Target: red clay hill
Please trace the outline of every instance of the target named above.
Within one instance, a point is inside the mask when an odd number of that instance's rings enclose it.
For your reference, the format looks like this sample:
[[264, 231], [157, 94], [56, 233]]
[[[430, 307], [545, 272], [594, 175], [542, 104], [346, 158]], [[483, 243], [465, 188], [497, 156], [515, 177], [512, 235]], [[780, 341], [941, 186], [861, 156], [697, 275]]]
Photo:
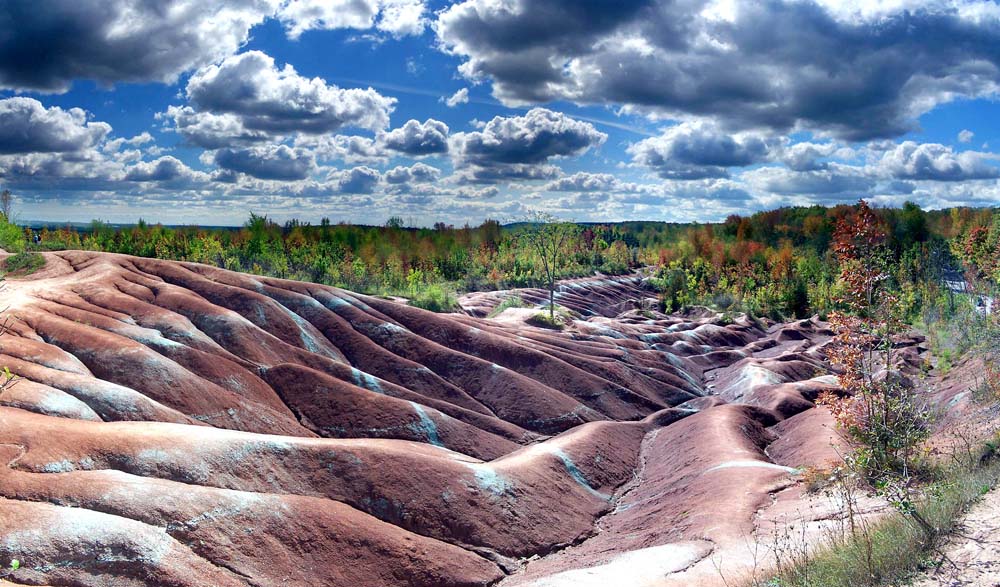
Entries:
[[781, 527], [786, 516], [816, 520], [817, 529], [830, 512], [803, 509], [796, 468], [835, 458], [830, 417], [812, 404], [818, 393], [836, 385], [821, 355], [831, 333], [816, 319], [768, 327], [742, 318], [728, 324], [710, 311], [685, 317], [631, 309], [650, 293], [638, 277], [564, 282], [559, 300], [579, 316], [563, 331], [534, 328], [517, 317], [534, 311], [514, 308], [497, 319], [483, 318], [503, 295], [483, 294], [467, 298], [468, 314], [434, 314], [393, 301], [312, 284], [245, 275], [199, 265], [88, 252], [46, 253], [47, 267], [32, 276], [7, 280], [0, 302], [14, 321], [0, 348], [0, 363], [22, 378], [0, 401], [0, 562], [22, 561], [6, 580], [27, 585], [289, 586], [690, 585], [720, 583], [718, 567], [737, 570], [748, 561], [747, 540]]

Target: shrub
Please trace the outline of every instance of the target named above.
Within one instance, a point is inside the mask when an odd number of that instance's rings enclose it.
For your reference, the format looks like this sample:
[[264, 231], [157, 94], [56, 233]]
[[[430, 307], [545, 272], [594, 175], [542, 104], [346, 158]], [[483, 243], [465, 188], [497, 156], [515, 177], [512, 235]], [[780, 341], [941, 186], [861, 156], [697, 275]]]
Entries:
[[620, 275], [628, 273], [630, 270], [629, 265], [618, 262], [609, 261], [599, 266], [599, 270], [603, 273], [609, 275]]
[[807, 285], [805, 281], [801, 279], [797, 279], [788, 287], [784, 293], [784, 310], [787, 315], [796, 318], [804, 318], [809, 316], [809, 306]]
[[488, 317], [492, 318], [497, 316], [509, 308], [522, 308], [531, 307], [530, 304], [526, 303], [519, 295], [513, 295], [503, 300], [500, 304], [499, 304], [489, 313]]
[[538, 313], [529, 317], [525, 322], [533, 326], [557, 330], [561, 330], [565, 327], [559, 315], [554, 318], [544, 313]]
[[9, 222], [0, 217], [0, 247], [11, 253], [18, 253], [23, 252], [26, 248], [25, 238], [21, 228], [16, 225]]
[[43, 255], [39, 253], [26, 251], [22, 251], [7, 258], [5, 262], [5, 268], [8, 273], [20, 275], [29, 275], [42, 268], [45, 264], [45, 259]]
[[800, 478], [807, 493], [816, 493], [822, 490], [833, 481], [835, 473], [833, 467], [825, 466], [808, 466], [801, 473]]
[[434, 312], [450, 312], [460, 308], [457, 299], [453, 292], [445, 286], [440, 284], [431, 284], [419, 290], [415, 290], [410, 299], [410, 305]]
[[735, 318], [733, 313], [729, 311], [724, 311], [720, 316], [717, 322], [718, 326], [727, 326], [735, 323]]
[[689, 280], [685, 271], [677, 265], [662, 269], [659, 277], [651, 280], [651, 284], [660, 292], [660, 310], [665, 313], [675, 313], [692, 302], [689, 287]]
[[736, 298], [730, 292], [720, 292], [712, 296], [712, 304], [718, 309], [722, 311], [727, 311], [733, 309], [737, 302]]

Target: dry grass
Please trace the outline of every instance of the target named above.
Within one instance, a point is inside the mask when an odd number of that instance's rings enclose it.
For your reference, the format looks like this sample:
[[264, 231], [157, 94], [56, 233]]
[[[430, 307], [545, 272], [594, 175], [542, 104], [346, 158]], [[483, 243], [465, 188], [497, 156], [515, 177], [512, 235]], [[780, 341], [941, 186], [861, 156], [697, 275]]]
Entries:
[[928, 543], [924, 530], [907, 516], [893, 512], [873, 522], [860, 520], [827, 537], [826, 541], [810, 551], [802, 547], [771, 549], [778, 560], [769, 572], [754, 572], [752, 577], [741, 583], [747, 587], [871, 587], [900, 584], [920, 571], [943, 563], [937, 547], [941, 540], [951, 532], [956, 522], [971, 505], [995, 486], [1000, 478], [1000, 462], [988, 458], [971, 467], [953, 465], [941, 475], [942, 481], [929, 486], [917, 507], [917, 512], [937, 529], [935, 539]]

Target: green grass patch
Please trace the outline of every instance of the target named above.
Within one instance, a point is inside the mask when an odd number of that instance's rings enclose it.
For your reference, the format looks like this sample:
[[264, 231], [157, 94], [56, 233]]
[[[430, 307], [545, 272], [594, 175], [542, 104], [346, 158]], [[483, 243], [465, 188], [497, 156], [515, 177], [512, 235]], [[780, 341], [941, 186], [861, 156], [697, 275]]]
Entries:
[[534, 314], [526, 319], [525, 322], [530, 325], [538, 327], [556, 330], [562, 330], [565, 326], [561, 320], [559, 315], [557, 314], [554, 319], [550, 318], [549, 314], [547, 312]]
[[409, 301], [410, 305], [437, 313], [457, 311], [460, 308], [456, 297], [453, 291], [444, 285], [438, 284], [430, 284], [416, 291], [412, 292]]
[[9, 222], [0, 216], [0, 247], [10, 253], [20, 253], [26, 250], [26, 241], [24, 233], [20, 227], [15, 224]]
[[525, 322], [530, 325], [557, 330], [561, 330], [574, 319], [573, 313], [566, 308], [555, 304], [554, 317], [550, 317], [549, 309], [549, 305], [545, 303], [540, 312], [529, 317]]
[[[844, 536], [832, 537], [816, 551], [809, 555], [799, 555], [798, 560], [778, 561], [778, 571], [763, 579], [755, 579], [745, 583], [752, 587], [871, 587], [900, 584], [934, 563], [933, 544], [928, 544], [923, 530], [909, 518], [897, 513], [890, 513], [885, 517]], [[1000, 463], [994, 461], [972, 470], [960, 467], [949, 471], [942, 477], [948, 481], [932, 486], [917, 507], [918, 512], [939, 531], [934, 540], [944, 537], [970, 505], [995, 486], [1000, 475]]]
[[492, 318], [497, 316], [509, 308], [526, 308], [532, 306], [526, 302], [518, 295], [513, 295], [506, 298], [489, 313], [488, 317]]
[[16, 276], [25, 276], [33, 273], [44, 267], [46, 262], [43, 255], [35, 252], [24, 251], [19, 253], [12, 255], [5, 260], [4, 265], [5, 270], [10, 274]]

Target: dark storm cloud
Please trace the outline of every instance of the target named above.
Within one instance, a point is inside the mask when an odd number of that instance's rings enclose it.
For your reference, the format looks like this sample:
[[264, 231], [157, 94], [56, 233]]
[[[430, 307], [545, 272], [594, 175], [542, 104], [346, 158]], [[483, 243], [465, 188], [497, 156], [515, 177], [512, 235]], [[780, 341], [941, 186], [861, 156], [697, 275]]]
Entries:
[[564, 177], [548, 183], [544, 188], [548, 191], [571, 192], [583, 192], [606, 191], [613, 190], [620, 186], [619, 180], [613, 174], [602, 173], [598, 174], [586, 172], [579, 172], [571, 176]]
[[390, 150], [410, 156], [419, 156], [443, 153], [448, 152], [448, 143], [449, 127], [444, 123], [433, 119], [429, 119], [422, 123], [416, 120], [409, 120], [401, 127], [379, 135], [379, 144]]
[[916, 186], [914, 183], [906, 181], [890, 181], [883, 188], [883, 192], [887, 194], [898, 195], [900, 194], [905, 195], [912, 194], [916, 190]]
[[609, 201], [609, 196], [603, 193], [583, 192], [560, 198], [552, 202], [557, 208], [568, 209], [593, 209]]
[[182, 136], [189, 144], [208, 149], [215, 149], [265, 141], [270, 137], [266, 132], [249, 130], [245, 128], [240, 117], [233, 114], [215, 114], [208, 112], [199, 112], [188, 106], [181, 107], [169, 106], [166, 112], [157, 115], [157, 119], [165, 119], [172, 122], [172, 129]]
[[387, 152], [371, 138], [354, 135], [298, 135], [294, 141], [294, 145], [312, 151], [320, 161], [328, 161], [341, 160], [348, 163], [369, 163], [384, 162], [387, 158]]
[[[152, 140], [146, 132], [130, 139], [108, 139], [112, 128], [107, 123], [88, 120], [89, 114], [79, 108], [62, 109], [58, 107], [46, 108], [35, 99], [16, 97], [0, 101], [0, 179], [15, 192], [42, 192], [111, 191], [135, 186], [121, 183], [130, 163], [141, 162], [142, 153], [137, 149]], [[125, 144], [131, 147], [126, 151], [120, 150]]]
[[589, 123], [578, 121], [562, 113], [536, 107], [522, 116], [504, 117], [495, 117], [480, 131], [465, 133], [456, 133], [452, 138], [453, 155], [459, 162], [485, 166], [509, 164], [536, 164], [547, 162], [550, 158], [581, 155], [592, 147], [599, 146], [607, 139], [607, 135], [598, 131]]
[[458, 172], [458, 181], [465, 183], [499, 183], [514, 180], [536, 180], [555, 179], [561, 175], [559, 168], [546, 163], [555, 158], [579, 156], [605, 142], [607, 135], [598, 131], [589, 123], [576, 120], [562, 113], [536, 107], [522, 116], [495, 117], [479, 131], [453, 134], [450, 140], [450, 154]]
[[147, 194], [162, 190], [186, 190], [203, 186], [209, 178], [207, 174], [193, 170], [172, 156], [166, 156], [150, 161], [135, 160], [140, 156], [139, 151], [132, 151], [126, 159], [117, 159], [118, 152], [107, 153], [99, 149], [56, 153], [38, 153], [0, 156], [0, 176], [15, 192], [40, 190], [108, 192], [134, 195], [140, 193]]
[[997, 160], [996, 156], [972, 151], [957, 153], [947, 146], [931, 143], [920, 144], [907, 141], [884, 153], [880, 166], [884, 172], [894, 178], [905, 180], [956, 181], [992, 179], [1000, 177], [1000, 169], [995, 165], [988, 163], [989, 159]]
[[654, 185], [647, 185], [633, 193], [614, 195], [615, 201], [626, 204], [636, 204], [648, 206], [666, 206], [675, 207], [682, 203], [688, 206], [692, 205], [708, 207], [714, 204], [723, 203], [729, 205], [739, 205], [750, 201], [754, 198], [744, 187], [730, 180], [720, 179], [705, 179], [694, 181], [669, 181]]
[[151, 162], [142, 162], [138, 163], [129, 169], [124, 178], [129, 181], [166, 181], [175, 180], [191, 174], [191, 171], [182, 162], [171, 156], [165, 156]]
[[560, 176], [562, 172], [558, 167], [551, 165], [504, 164], [485, 167], [475, 166], [470, 166], [457, 173], [455, 177], [460, 183], [469, 184], [490, 184], [505, 183], [517, 180], [518, 181], [552, 180]]
[[393, 184], [424, 183], [434, 181], [438, 179], [440, 175], [440, 170], [434, 167], [419, 162], [409, 167], [398, 166], [386, 172], [384, 177], [387, 183]]
[[5, 0], [0, 6], [0, 87], [46, 91], [65, 91], [75, 79], [91, 79], [104, 84], [120, 82], [173, 81], [178, 74], [215, 61], [236, 51], [247, 39], [250, 28], [274, 10], [276, 2], [261, 0], [176, 0], [172, 2], [132, 0]]
[[303, 180], [315, 169], [315, 162], [312, 154], [300, 149], [294, 149], [284, 145], [268, 145], [241, 149], [222, 149], [214, 153], [214, 162], [221, 168], [242, 173], [261, 179], [284, 180]]
[[752, 200], [752, 196], [744, 189], [730, 185], [728, 186], [717, 186], [713, 189], [709, 188], [706, 193], [699, 195], [694, 195], [699, 192], [689, 193], [679, 191], [677, 195], [683, 194], [697, 201], [704, 201], [709, 200], [715, 202], [723, 202], [729, 204], [742, 204]]
[[88, 122], [86, 112], [78, 108], [64, 110], [58, 107], [45, 108], [40, 102], [31, 98], [15, 97], [0, 100], [0, 154], [65, 152], [82, 150], [92, 147], [105, 138], [111, 130], [110, 125], [102, 122]]
[[765, 191], [782, 195], [817, 195], [826, 196], [846, 193], [863, 194], [867, 193], [876, 185], [876, 180], [868, 175], [864, 168], [831, 165], [828, 170], [799, 172], [783, 168], [762, 168], [749, 173], [751, 183], [759, 186]]
[[47, 187], [54, 189], [73, 190], [82, 189], [105, 190], [113, 189], [118, 184], [121, 166], [109, 161], [94, 149], [88, 151], [68, 153], [34, 153], [23, 155], [14, 155], [0, 156], [0, 175], [4, 180], [5, 185], [18, 189], [43, 190]]
[[370, 194], [374, 192], [380, 178], [380, 173], [376, 170], [365, 166], [361, 166], [348, 170], [343, 171], [340, 176], [338, 183], [340, 193], [359, 194]]
[[373, 89], [344, 89], [328, 84], [320, 78], [306, 78], [298, 75], [289, 64], [279, 69], [271, 57], [259, 51], [250, 51], [228, 58], [219, 64], [205, 67], [194, 73], [187, 84], [186, 93], [195, 111], [235, 115], [243, 129], [281, 135], [298, 132], [313, 134], [328, 133], [349, 127], [379, 130], [387, 126], [396, 100], [381, 95]]
[[828, 163], [820, 159], [829, 157], [837, 151], [837, 145], [832, 143], [820, 144], [805, 142], [792, 145], [784, 149], [780, 160], [793, 171], [816, 171], [828, 168]]
[[445, 49], [466, 59], [459, 70], [469, 78], [491, 79], [496, 97], [514, 105], [564, 99], [580, 103], [624, 105], [628, 109], [668, 116], [709, 116], [733, 128], [766, 127], [780, 131], [798, 128], [826, 130], [848, 140], [896, 136], [913, 128], [918, 115], [957, 96], [988, 96], [996, 91], [1000, 80], [1000, 20], [987, 2], [980, 11], [945, 5], [870, 14], [846, 5], [838, 13], [810, 1], [773, 1], [737, 3], [732, 15], [700, 2], [571, 2], [567, 0], [520, 0], [499, 4], [490, 0], [465, 0], [439, 13], [435, 28]]
[[590, 0], [583, 2], [576, 0], [522, 0], [504, 3], [477, 1], [461, 2], [440, 13], [434, 27], [447, 50], [471, 58], [465, 71], [470, 77], [492, 77], [497, 83], [496, 89], [499, 96], [512, 102], [541, 102], [558, 97], [556, 87], [562, 84], [562, 63], [552, 61], [550, 57], [590, 53], [593, 44], [628, 23], [652, 4], [651, 0]]
[[628, 149], [635, 162], [650, 168], [664, 179], [686, 180], [728, 177], [728, 167], [744, 167], [767, 160], [770, 155], [770, 147], [765, 139], [754, 135], [735, 136], [720, 130], [712, 125], [701, 123], [685, 123], [667, 129], [661, 136], [646, 139], [632, 145]]
[[488, 186], [481, 188], [471, 188], [467, 187], [459, 188], [455, 193], [454, 198], [460, 200], [487, 200], [495, 198], [501, 193], [498, 188], [494, 186]]
[[239, 172], [226, 169], [221, 169], [214, 172], [211, 176], [211, 181], [222, 184], [236, 184], [239, 179]]

